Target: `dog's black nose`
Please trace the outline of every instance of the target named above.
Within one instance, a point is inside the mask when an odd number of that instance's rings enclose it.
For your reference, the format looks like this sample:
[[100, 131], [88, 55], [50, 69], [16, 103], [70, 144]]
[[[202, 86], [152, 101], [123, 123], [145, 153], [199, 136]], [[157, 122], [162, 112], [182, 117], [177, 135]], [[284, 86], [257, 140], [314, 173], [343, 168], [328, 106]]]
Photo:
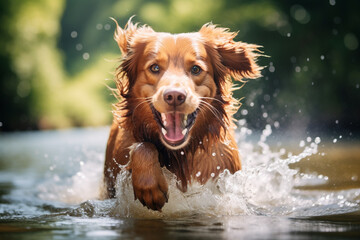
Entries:
[[186, 99], [186, 93], [184, 90], [180, 89], [168, 89], [166, 90], [165, 90], [163, 95], [165, 102], [169, 104], [170, 105], [174, 106], [178, 106], [184, 103]]

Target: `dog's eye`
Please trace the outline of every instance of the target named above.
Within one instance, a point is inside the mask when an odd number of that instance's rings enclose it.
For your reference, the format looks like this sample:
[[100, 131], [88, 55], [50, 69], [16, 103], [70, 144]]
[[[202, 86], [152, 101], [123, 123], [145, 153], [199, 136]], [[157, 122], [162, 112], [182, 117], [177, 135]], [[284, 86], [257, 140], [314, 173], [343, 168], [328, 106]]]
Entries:
[[195, 65], [191, 68], [191, 73], [194, 75], [199, 75], [200, 74], [202, 70], [199, 66]]
[[151, 72], [156, 73], [158, 73], [160, 70], [160, 68], [158, 64], [154, 64], [150, 66], [150, 68]]

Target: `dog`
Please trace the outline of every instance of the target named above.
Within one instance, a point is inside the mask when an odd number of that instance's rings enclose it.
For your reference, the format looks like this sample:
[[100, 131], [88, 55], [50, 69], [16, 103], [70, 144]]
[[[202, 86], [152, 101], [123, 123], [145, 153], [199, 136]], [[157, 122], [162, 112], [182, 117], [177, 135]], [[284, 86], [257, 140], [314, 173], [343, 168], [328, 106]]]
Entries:
[[252, 79], [260, 77], [262, 68], [257, 65], [257, 58], [261, 55], [260, 46], [235, 41], [236, 33], [209, 23], [202, 26], [199, 32], [175, 34], [154, 31], [150, 26], [133, 24], [131, 17], [123, 29], [116, 23], [114, 38], [122, 52], [122, 59], [116, 73], [116, 84], [115, 95], [119, 98], [113, 109], [114, 118], [107, 145], [104, 169], [104, 181], [107, 198], [116, 197], [116, 177], [124, 164], [131, 173], [134, 197], [149, 209], [160, 211], [168, 199], [168, 185], [161, 168], [165, 167], [177, 177], [179, 188], [185, 192], [189, 184], [195, 181], [204, 184], [210, 179], [214, 179], [226, 169], [231, 173], [241, 170], [241, 164], [236, 143], [233, 134], [235, 125], [232, 116], [240, 105], [232, 96], [233, 85], [232, 79], [245, 83], [244, 78]]

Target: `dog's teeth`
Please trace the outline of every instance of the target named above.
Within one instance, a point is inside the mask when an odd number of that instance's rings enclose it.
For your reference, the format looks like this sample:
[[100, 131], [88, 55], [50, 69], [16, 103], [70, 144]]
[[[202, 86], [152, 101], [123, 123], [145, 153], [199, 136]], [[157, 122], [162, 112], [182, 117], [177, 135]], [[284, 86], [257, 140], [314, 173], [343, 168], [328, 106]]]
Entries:
[[167, 120], [163, 121], [163, 123], [166, 127], [167, 125], [167, 121], [165, 121]]
[[161, 117], [163, 122], [167, 121], [166, 120], [166, 114], [165, 113], [161, 113]]
[[164, 128], [161, 128], [161, 130], [164, 136], [165, 134], [166, 136], [167, 132]]
[[183, 135], [185, 136], [188, 130], [186, 127], [182, 132]]
[[186, 126], [187, 122], [188, 115], [185, 115], [183, 122], [183, 125]]

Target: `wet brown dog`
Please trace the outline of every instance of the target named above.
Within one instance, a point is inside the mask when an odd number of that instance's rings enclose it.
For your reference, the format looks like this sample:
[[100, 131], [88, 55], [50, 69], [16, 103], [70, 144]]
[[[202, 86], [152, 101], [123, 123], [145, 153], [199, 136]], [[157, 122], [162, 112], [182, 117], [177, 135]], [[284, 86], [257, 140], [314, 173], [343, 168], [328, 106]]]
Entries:
[[259, 54], [258, 46], [234, 41], [235, 33], [211, 24], [204, 25], [199, 32], [178, 34], [160, 33], [147, 26], [140, 27], [129, 20], [124, 29], [118, 26], [114, 37], [121, 49], [123, 59], [117, 71], [117, 92], [119, 100], [114, 109], [114, 120], [107, 146], [104, 170], [104, 180], [108, 197], [114, 197], [116, 177], [120, 170], [120, 165], [128, 164], [127, 168], [131, 172], [135, 199], [139, 199], [142, 204], [154, 210], [161, 210], [168, 198], [168, 185], [162, 171], [163, 166], [175, 174], [180, 182], [179, 186], [182, 191], [186, 191], [187, 185], [193, 181], [204, 183], [226, 169], [233, 173], [241, 169], [241, 165], [236, 144], [233, 137], [232, 115], [237, 109], [236, 102], [232, 97], [232, 78], [239, 81], [243, 78], [256, 78], [260, 76], [260, 68], [256, 63], [256, 59]]

